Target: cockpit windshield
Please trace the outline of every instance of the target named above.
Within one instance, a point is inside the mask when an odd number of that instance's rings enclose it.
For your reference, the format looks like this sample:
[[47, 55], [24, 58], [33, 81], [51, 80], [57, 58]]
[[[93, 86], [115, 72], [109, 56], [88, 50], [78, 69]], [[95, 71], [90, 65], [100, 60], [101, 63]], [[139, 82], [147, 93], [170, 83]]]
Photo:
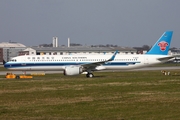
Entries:
[[8, 62], [16, 62], [16, 59], [12, 59]]

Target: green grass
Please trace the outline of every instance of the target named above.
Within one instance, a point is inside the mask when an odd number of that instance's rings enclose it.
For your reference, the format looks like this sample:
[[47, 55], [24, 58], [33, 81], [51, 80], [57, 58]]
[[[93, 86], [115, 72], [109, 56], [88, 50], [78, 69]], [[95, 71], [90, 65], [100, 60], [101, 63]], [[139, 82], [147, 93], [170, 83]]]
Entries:
[[0, 71], [8, 71], [6, 68], [2, 67], [0, 67]]
[[[13, 119], [17, 120], [22, 119], [29, 119], [27, 120], [36, 119], [40, 120], [53, 119], [87, 119], [91, 120], [108, 119], [116, 119], [120, 120], [122, 119], [127, 120], [131, 119], [136, 120], [147, 120], [168, 119], [175, 120], [180, 118], [180, 71], [174, 70], [170, 72], [174, 75], [169, 76], [165, 76], [160, 73], [160, 71], [151, 71], [129, 72], [98, 72], [94, 73], [96, 77], [92, 78], [86, 78], [85, 75], [75, 76], [64, 76], [61, 74], [50, 74], [43, 76], [36, 76], [32, 79], [5, 79], [4, 76], [0, 76], [0, 119]], [[177, 75], [173, 74], [177, 73]]]

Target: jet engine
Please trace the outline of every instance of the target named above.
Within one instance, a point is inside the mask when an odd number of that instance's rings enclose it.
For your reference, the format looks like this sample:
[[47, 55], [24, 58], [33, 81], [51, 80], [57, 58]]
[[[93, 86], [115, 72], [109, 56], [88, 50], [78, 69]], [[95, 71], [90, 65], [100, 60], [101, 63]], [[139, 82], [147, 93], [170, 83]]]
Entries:
[[78, 75], [82, 73], [83, 72], [83, 68], [79, 66], [67, 66], [64, 71], [64, 75]]

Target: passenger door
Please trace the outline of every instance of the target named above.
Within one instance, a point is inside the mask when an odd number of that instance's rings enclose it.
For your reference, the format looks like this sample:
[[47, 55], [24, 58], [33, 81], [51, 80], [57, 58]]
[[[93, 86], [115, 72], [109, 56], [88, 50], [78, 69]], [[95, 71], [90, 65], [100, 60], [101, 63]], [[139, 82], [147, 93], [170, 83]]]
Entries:
[[149, 63], [149, 61], [148, 56], [145, 56], [144, 59], [144, 65], [148, 65]]

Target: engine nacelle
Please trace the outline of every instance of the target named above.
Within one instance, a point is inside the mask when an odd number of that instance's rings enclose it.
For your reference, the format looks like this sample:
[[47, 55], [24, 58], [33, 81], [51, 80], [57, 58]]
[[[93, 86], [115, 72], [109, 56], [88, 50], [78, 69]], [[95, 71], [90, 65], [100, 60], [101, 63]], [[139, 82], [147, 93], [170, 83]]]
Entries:
[[64, 71], [64, 75], [78, 75], [82, 73], [83, 72], [83, 68], [79, 66], [67, 66]]

